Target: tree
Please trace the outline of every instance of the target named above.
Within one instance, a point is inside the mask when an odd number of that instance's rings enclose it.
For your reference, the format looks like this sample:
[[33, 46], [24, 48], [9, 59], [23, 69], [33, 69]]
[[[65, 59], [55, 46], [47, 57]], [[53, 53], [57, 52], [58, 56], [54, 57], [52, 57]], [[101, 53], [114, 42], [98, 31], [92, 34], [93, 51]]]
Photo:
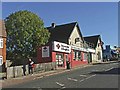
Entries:
[[20, 11], [13, 13], [10, 15], [5, 19], [5, 23], [7, 34], [7, 52], [8, 52], [7, 54], [8, 58], [14, 59], [19, 58], [34, 57], [36, 54], [37, 47], [38, 47], [47, 43], [50, 36], [50, 35], [49, 31], [45, 28], [44, 29], [44, 24], [40, 17], [39, 17], [35, 14], [29, 11], [25, 10], [24, 11]]

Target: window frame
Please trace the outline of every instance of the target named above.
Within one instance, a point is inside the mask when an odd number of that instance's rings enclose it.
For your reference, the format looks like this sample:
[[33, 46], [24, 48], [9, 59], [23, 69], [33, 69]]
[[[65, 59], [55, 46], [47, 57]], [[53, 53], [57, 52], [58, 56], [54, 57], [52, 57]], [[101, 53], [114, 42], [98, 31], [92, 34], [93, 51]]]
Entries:
[[0, 38], [0, 48], [3, 48], [3, 38]]
[[73, 55], [73, 59], [74, 61], [78, 61], [82, 60], [82, 56], [81, 51], [74, 50], [73, 53], [74, 57]]

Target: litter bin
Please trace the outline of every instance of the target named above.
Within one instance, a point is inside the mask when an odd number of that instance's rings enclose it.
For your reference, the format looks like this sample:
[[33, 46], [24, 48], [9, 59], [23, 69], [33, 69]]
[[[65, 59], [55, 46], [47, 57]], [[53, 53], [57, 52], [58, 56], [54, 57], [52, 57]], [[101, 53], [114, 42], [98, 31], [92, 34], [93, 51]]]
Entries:
[[70, 69], [70, 61], [66, 61], [67, 69]]

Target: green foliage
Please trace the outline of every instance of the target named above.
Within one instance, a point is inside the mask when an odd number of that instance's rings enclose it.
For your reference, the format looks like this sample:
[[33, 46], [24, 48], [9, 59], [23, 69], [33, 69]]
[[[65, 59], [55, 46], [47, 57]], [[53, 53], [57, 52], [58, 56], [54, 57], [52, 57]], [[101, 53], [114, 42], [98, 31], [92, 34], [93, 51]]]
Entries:
[[29, 11], [25, 10], [24, 11], [20, 11], [13, 13], [10, 15], [5, 19], [5, 23], [7, 34], [7, 51], [8, 53], [7, 54], [9, 59], [11, 57], [12, 59], [19, 58], [34, 57], [36, 55], [36, 51], [38, 46], [43, 45], [47, 43], [50, 36], [50, 34], [47, 29], [44, 28], [44, 24], [40, 17], [39, 17], [35, 14]]

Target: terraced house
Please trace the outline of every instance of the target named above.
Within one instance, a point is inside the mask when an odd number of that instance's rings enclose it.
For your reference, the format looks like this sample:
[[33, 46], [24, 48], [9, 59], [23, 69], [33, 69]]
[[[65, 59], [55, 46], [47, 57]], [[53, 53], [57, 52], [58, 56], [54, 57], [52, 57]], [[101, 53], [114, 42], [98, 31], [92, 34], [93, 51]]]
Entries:
[[0, 66], [3, 66], [4, 68], [6, 61], [6, 32], [5, 28], [4, 21], [0, 20]]

